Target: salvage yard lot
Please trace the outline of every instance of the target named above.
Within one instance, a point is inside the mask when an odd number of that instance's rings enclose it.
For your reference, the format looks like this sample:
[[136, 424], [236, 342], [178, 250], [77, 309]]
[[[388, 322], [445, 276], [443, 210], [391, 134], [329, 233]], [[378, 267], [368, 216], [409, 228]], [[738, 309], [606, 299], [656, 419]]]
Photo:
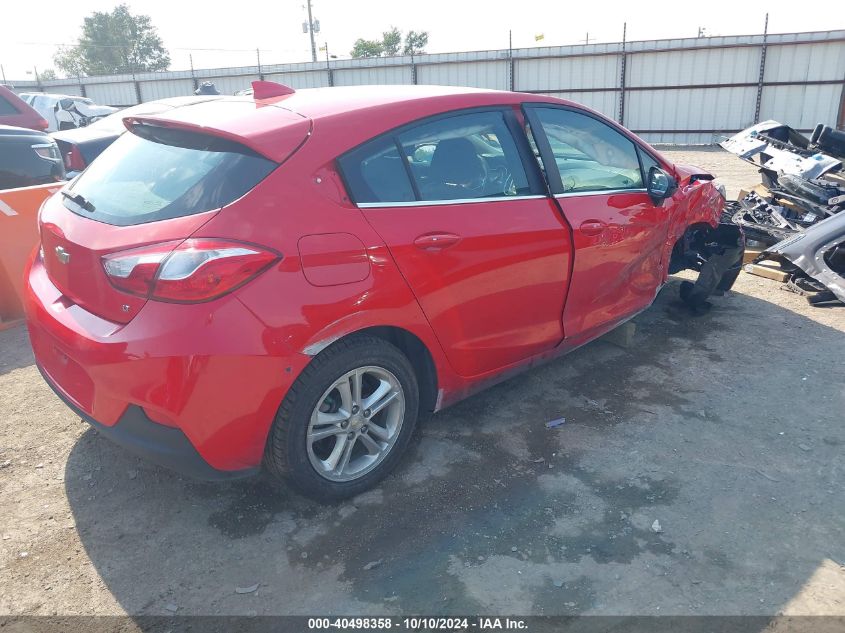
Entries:
[[[600, 339], [562, 359], [511, 380], [440, 413], [423, 425], [409, 459], [376, 490], [341, 505], [317, 505], [261, 480], [221, 485], [192, 482], [141, 461], [100, 437], [55, 398], [36, 371], [23, 327], [0, 333], [0, 614], [323, 614], [440, 613], [563, 614], [845, 614], [845, 431], [841, 422], [845, 405], [845, 308], [812, 308], [774, 282], [742, 274], [732, 294], [715, 300], [711, 313], [692, 319], [677, 299], [679, 279], [673, 278], [652, 307], [637, 318], [632, 345], [622, 348]], [[755, 170], [725, 152], [688, 149], [666, 152], [673, 160], [697, 164], [724, 177], [729, 196], [758, 179]], [[544, 422], [565, 416], [565, 425], [548, 430]]]

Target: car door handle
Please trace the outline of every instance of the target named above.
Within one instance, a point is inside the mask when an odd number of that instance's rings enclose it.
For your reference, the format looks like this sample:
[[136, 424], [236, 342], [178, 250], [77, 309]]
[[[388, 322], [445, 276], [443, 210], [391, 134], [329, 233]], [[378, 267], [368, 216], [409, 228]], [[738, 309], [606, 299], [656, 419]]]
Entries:
[[581, 232], [586, 235], [593, 236], [601, 234], [607, 227], [605, 222], [598, 220], [585, 220], [580, 226]]
[[414, 241], [414, 245], [418, 248], [424, 250], [440, 250], [456, 244], [461, 240], [460, 236], [450, 233], [429, 233], [417, 237]]

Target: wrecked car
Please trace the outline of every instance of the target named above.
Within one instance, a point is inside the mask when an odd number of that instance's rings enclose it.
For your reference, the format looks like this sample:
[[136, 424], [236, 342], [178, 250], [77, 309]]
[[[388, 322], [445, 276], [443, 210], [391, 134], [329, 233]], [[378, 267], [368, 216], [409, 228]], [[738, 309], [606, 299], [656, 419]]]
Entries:
[[806, 293], [811, 304], [820, 304], [838, 300], [845, 304], [845, 212], [828, 218], [785, 240], [769, 247], [758, 256], [755, 261], [774, 260], [779, 262], [782, 268], [791, 273], [791, 282]]
[[701, 280], [684, 291], [691, 305], [701, 308], [709, 292], [731, 286], [743, 253], [740, 229], [718, 223], [725, 201], [710, 174], [671, 162], [620, 125], [582, 106], [545, 95], [433, 86], [369, 86], [296, 90], [269, 82], [255, 82], [253, 96], [229, 97], [124, 119], [128, 131], [40, 210], [41, 248], [26, 273], [28, 326], [37, 364], [49, 385], [77, 413], [106, 436], [154, 461], [201, 478], [221, 480], [253, 475], [263, 466], [307, 495], [322, 499], [346, 498], [370, 488], [396, 466], [407, 449], [417, 420], [511, 375], [583, 345], [649, 307], [672, 270], [699, 268]]
[[723, 148], [759, 168], [762, 182], [750, 190], [741, 193], [739, 200], [729, 205], [733, 222], [743, 227], [748, 238], [771, 245], [845, 209], [845, 176], [842, 172], [845, 148], [845, 134], [820, 124], [815, 128], [812, 138], [807, 138], [790, 127], [775, 121], [767, 121], [751, 127], [720, 143]]
[[48, 121], [47, 131], [52, 132], [73, 129], [86, 126], [93, 122], [116, 112], [117, 108], [95, 104], [91, 99], [74, 95], [67, 95], [40, 93], [32, 93], [28, 101], [31, 106]]
[[789, 288], [806, 295], [811, 303], [821, 303], [841, 297], [842, 279], [841, 227], [845, 221], [845, 176], [842, 165], [845, 160], [845, 133], [819, 123], [809, 139], [788, 126], [775, 121], [767, 121], [751, 127], [720, 143], [723, 148], [758, 167], [761, 174], [761, 183], [740, 194], [739, 200], [728, 204], [726, 211], [730, 221], [742, 227], [748, 238], [764, 245], [766, 249], [755, 261], [776, 260], [790, 275]]

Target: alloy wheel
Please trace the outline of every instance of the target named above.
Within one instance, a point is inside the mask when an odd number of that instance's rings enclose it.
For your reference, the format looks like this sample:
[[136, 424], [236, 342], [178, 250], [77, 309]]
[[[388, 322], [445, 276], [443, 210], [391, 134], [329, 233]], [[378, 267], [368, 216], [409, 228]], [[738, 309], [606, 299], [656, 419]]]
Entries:
[[392, 449], [400, 433], [405, 415], [405, 397], [401, 384], [394, 374], [383, 368], [375, 366], [363, 366], [342, 374], [323, 394], [312, 412], [306, 435], [306, 445], [310, 463], [320, 476], [331, 481], [342, 482], [358, 479], [381, 464]]

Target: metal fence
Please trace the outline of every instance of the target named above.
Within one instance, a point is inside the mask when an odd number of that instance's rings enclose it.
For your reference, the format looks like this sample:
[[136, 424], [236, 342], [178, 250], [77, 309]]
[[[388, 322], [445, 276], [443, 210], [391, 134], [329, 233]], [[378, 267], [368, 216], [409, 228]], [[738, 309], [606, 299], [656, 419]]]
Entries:
[[232, 93], [248, 87], [255, 78], [279, 81], [295, 88], [371, 84], [434, 84], [467, 86], [548, 94], [583, 103], [624, 124], [650, 142], [688, 144], [711, 143], [720, 136], [736, 132], [760, 120], [775, 118], [807, 132], [820, 122], [845, 128], [845, 31], [660, 40], [377, 58], [91, 77], [38, 82], [24, 81], [12, 83], [17, 92], [37, 91], [85, 95], [102, 104], [126, 106], [150, 100], [190, 94], [201, 81], [213, 81], [221, 92]]

